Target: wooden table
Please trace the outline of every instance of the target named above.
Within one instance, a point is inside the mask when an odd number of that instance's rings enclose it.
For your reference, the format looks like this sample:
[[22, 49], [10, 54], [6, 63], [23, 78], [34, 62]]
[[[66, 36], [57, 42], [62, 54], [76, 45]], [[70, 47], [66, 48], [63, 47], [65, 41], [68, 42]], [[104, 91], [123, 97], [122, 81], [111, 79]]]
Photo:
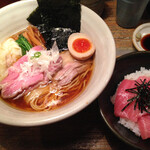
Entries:
[[[26, 149], [33, 150], [53, 150], [62, 149], [60, 150], [82, 149], [86, 150], [90, 149], [96, 150], [94, 149], [101, 150], [136, 150], [129, 146], [124, 143], [114, 135], [106, 125], [103, 120], [99, 112], [98, 102], [96, 99], [92, 104], [82, 111], [75, 115], [63, 121], [55, 123], [55, 124], [36, 127], [16, 127], [0, 124], [0, 150], [28, 150]], [[126, 29], [119, 27], [116, 23], [116, 0], [105, 0], [105, 5], [103, 13], [101, 16], [109, 27], [114, 37], [116, 45], [117, 51], [117, 56], [136, 50], [132, 44], [132, 36], [134, 29]], [[140, 23], [147, 22], [149, 21], [146, 14], [142, 19]], [[4, 6], [9, 1], [5, 0], [6, 1], [0, 2], [0, 7]], [[14, 0], [10, 0], [11, 2]]]

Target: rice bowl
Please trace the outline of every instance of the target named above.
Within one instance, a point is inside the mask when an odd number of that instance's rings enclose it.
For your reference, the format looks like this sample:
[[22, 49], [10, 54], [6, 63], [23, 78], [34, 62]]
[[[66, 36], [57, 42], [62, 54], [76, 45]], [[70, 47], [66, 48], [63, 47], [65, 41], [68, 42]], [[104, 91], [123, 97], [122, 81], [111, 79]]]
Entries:
[[[145, 129], [148, 123], [148, 119], [145, 120], [144, 118], [149, 118], [149, 114], [145, 111], [147, 111], [147, 108], [145, 108], [142, 105], [142, 96], [144, 97], [144, 101], [147, 96], [145, 95], [141, 95], [145, 92], [146, 95], [149, 90], [145, 87], [149, 87], [148, 82], [150, 75], [150, 70], [146, 69], [145, 67], [141, 67], [140, 70], [136, 70], [135, 72], [125, 75], [123, 80], [121, 81], [116, 90], [116, 93], [112, 96], [111, 100], [114, 105], [114, 113], [116, 117], [120, 117], [120, 120], [117, 122], [129, 129], [133, 132], [144, 140], [150, 138], [150, 136], [148, 130], [149, 129]], [[121, 100], [121, 102], [119, 99], [119, 103], [118, 103], [118, 95]], [[117, 105], [119, 104], [119, 109], [121, 110], [117, 111], [118, 107]], [[130, 104], [129, 100], [133, 100]], [[138, 94], [139, 98], [136, 98]], [[124, 104], [123, 105], [123, 106], [120, 105]], [[135, 92], [137, 93], [132, 93]], [[137, 100], [137, 104], [136, 102]], [[134, 106], [133, 104], [134, 102]]]
[[[129, 78], [133, 77], [132, 75], [136, 76], [134, 75], [136, 74], [131, 74], [133, 73], [137, 70], [139, 71], [142, 66], [148, 70], [150, 69], [149, 63], [150, 53], [148, 52], [134, 52], [132, 53], [126, 54], [119, 57], [117, 59], [114, 71], [112, 76], [108, 84], [105, 89], [99, 97], [99, 102], [100, 112], [105, 122], [115, 135], [121, 139], [121, 140], [130, 145], [136, 148], [147, 150], [149, 149], [149, 139], [145, 140], [144, 140], [140, 137], [135, 135], [135, 133], [134, 133], [127, 128], [122, 125], [123, 124], [126, 126], [133, 125], [132, 128], [134, 125], [136, 125], [131, 122], [127, 122], [127, 121], [123, 119], [124, 120], [118, 121], [121, 119], [120, 118], [115, 116], [114, 113], [114, 106], [111, 101], [111, 98], [114, 94], [119, 84], [124, 78], [124, 76], [129, 75], [131, 75], [126, 77], [130, 77]], [[138, 133], [136, 126], [135, 126], [134, 130]]]

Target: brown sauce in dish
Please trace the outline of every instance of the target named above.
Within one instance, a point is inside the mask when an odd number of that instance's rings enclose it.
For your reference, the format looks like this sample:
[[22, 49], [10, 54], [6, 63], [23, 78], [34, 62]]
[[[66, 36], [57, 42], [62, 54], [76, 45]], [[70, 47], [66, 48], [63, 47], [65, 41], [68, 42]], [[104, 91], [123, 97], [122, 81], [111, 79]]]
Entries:
[[141, 40], [141, 46], [145, 49], [143, 50], [150, 51], [150, 34], [148, 34], [144, 36]]

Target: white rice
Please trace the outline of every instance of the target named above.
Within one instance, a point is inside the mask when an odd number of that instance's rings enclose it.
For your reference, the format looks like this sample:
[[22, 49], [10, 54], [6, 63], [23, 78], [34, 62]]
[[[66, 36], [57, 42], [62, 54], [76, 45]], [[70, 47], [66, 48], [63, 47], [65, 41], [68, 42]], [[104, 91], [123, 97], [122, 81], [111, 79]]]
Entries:
[[124, 79], [135, 80], [139, 78], [137, 77], [144, 76], [150, 77], [150, 69], [146, 69], [145, 67], [141, 67], [140, 70], [130, 74], [127, 74], [124, 78]]
[[129, 120], [130, 119], [123, 118], [119, 118], [121, 119], [117, 122], [121, 124], [132, 131], [133, 133], [134, 131], [135, 135], [140, 136], [140, 132], [138, 126], [138, 124], [134, 122]]
[[[138, 136], [140, 136], [140, 132], [138, 126], [138, 124], [134, 122], [129, 120], [130, 119], [123, 118], [119, 118], [121, 119], [117, 122], [121, 124], [132, 131], [133, 132]], [[123, 78], [126, 79], [132, 80], [136, 80], [141, 76], [145, 76], [150, 77], [150, 69], [146, 69], [145, 67], [141, 67], [140, 70], [130, 74], [128, 74]], [[112, 96], [111, 101], [114, 105], [115, 100], [115, 96], [116, 95]]]

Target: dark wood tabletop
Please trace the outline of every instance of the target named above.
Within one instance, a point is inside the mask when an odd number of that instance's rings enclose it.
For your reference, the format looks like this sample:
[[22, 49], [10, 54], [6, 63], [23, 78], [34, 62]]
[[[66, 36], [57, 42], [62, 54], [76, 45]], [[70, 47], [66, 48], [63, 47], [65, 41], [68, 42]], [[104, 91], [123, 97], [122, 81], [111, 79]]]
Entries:
[[[87, 150], [91, 149], [96, 150], [94, 149], [101, 150], [136, 150], [132, 147], [131, 147], [123, 142], [117, 137], [113, 134], [111, 130], [107, 127], [100, 114], [99, 109], [98, 103], [98, 99], [97, 99], [86, 108], [77, 114], [69, 118], [59, 122], [49, 125], [40, 126], [34, 127], [17, 127], [0, 124], [0, 150], [28, 150], [26, 149], [33, 150], [55, 150], [59, 149], [63, 150], [82, 149]], [[112, 33], [115, 40], [117, 51], [117, 56], [133, 51], [136, 51], [132, 43], [132, 36], [134, 29], [126, 29], [121, 27], [116, 24], [116, 0], [105, 0], [103, 13], [102, 11], [98, 12], [99, 8], [104, 6], [98, 5], [88, 4], [88, 7], [90, 7], [100, 15], [104, 20], [109, 27]], [[150, 21], [150, 15], [145, 12], [139, 24]], [[7, 0], [3, 1], [1, 0], [0, 7], [4, 6], [15, 1], [16, 0]], [[92, 2], [96, 2], [95, 0]]]

